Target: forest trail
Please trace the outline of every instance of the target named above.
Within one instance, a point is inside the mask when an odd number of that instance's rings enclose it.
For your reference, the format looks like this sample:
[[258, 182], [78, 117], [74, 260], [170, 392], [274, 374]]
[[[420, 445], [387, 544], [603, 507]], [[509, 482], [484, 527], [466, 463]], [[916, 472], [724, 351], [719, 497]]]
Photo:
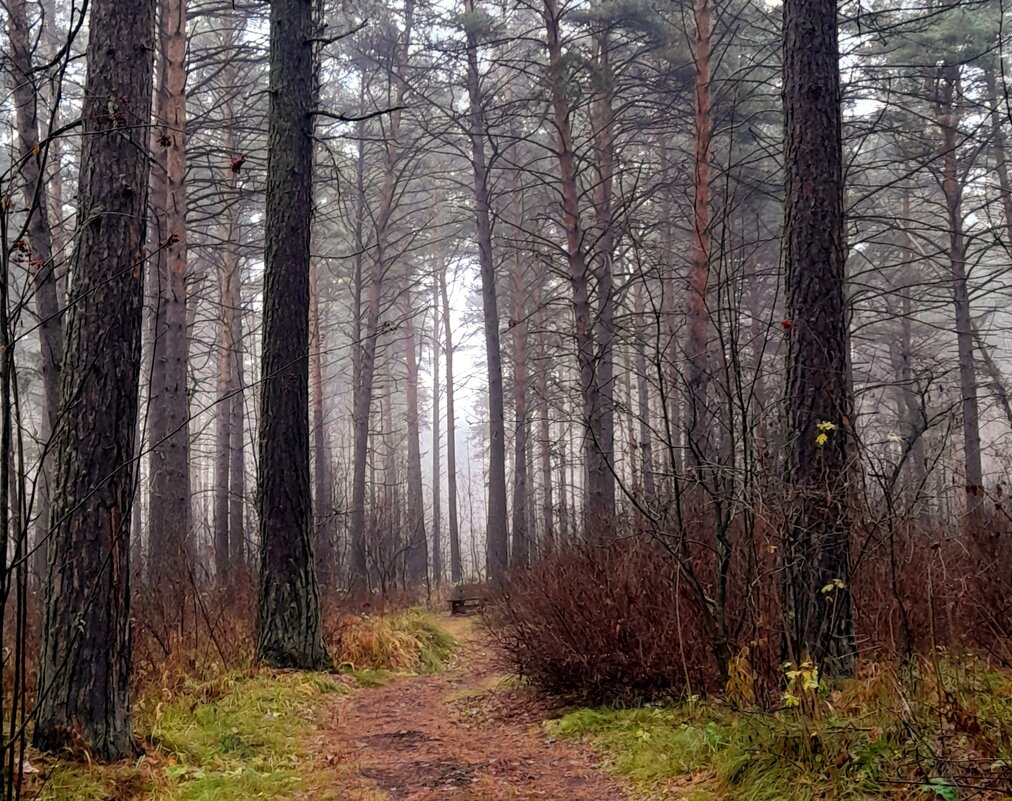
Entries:
[[526, 693], [510, 689], [495, 670], [489, 647], [469, 619], [441, 619], [441, 623], [458, 639], [459, 648], [450, 667], [440, 674], [396, 678], [384, 687], [363, 689], [346, 698], [335, 699], [330, 714], [321, 715], [313, 746], [319, 758], [343, 765], [342, 778], [350, 798], [377, 801], [626, 801], [630, 798], [619, 783], [598, 766], [600, 760], [578, 743], [554, 741], [540, 727], [544, 714]]

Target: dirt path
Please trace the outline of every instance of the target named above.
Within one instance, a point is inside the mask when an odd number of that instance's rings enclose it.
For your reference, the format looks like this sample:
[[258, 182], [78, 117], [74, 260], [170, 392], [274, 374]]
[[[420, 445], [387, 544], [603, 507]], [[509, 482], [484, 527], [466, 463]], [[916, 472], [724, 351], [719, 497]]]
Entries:
[[335, 708], [325, 715], [316, 743], [328, 752], [328, 761], [341, 760], [349, 784], [347, 797], [395, 801], [628, 801], [622, 787], [598, 768], [592, 755], [577, 744], [550, 740], [539, 725], [543, 715], [525, 692], [508, 689], [494, 672], [487, 648], [469, 624], [452, 621], [447, 624], [462, 643], [451, 669], [437, 675], [397, 678], [385, 687], [361, 690], [336, 702]]

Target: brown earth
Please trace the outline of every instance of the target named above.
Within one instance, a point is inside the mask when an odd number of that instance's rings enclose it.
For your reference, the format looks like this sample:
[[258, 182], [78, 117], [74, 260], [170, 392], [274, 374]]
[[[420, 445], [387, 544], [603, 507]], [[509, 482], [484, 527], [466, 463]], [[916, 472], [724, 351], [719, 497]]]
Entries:
[[349, 799], [396, 801], [629, 801], [621, 785], [598, 766], [599, 759], [577, 743], [554, 741], [539, 724], [549, 714], [530, 693], [511, 685], [496, 673], [488, 647], [469, 621], [450, 619], [442, 621], [462, 643], [449, 670], [439, 674], [396, 678], [384, 687], [359, 690], [351, 696], [334, 700], [332, 708], [322, 710], [312, 744], [316, 759], [341, 767], [341, 783]]

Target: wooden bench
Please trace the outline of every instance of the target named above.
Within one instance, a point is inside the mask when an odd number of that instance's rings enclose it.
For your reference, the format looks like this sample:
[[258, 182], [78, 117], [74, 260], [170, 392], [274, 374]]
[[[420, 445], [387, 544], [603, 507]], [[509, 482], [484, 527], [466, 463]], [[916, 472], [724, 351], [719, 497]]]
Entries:
[[487, 588], [479, 583], [469, 585], [460, 585], [455, 587], [448, 601], [451, 615], [462, 615], [481, 611], [488, 601]]

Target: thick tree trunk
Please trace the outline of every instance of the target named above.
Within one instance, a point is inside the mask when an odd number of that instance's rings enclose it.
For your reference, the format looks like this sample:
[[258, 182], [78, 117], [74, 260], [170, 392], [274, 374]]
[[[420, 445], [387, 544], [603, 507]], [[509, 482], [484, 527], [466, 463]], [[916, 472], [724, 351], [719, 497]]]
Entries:
[[456, 584], [462, 581], [462, 562], [460, 546], [456, 470], [456, 440], [454, 396], [452, 317], [449, 302], [446, 275], [447, 266], [444, 259], [439, 266], [439, 285], [441, 298], [444, 334], [444, 352], [446, 365], [447, 465], [448, 520], [450, 544], [451, 582]]
[[88, 76], [82, 111], [83, 128], [77, 242], [61, 389], [62, 417], [56, 452], [57, 470], [52, 510], [51, 566], [47, 584], [34, 744], [50, 752], [86, 745], [95, 757], [112, 760], [134, 755], [130, 708], [130, 524], [138, 401], [146, 208], [148, 190], [147, 127], [150, 122], [155, 23], [155, 0], [92, 0], [87, 54]]
[[[41, 148], [37, 108], [41, 100], [35, 87], [29, 33], [30, 27], [26, 0], [12, 0], [8, 6], [8, 30], [10, 49], [10, 63], [22, 189], [27, 217], [28, 262], [33, 281], [41, 356], [41, 366], [45, 403], [39, 435], [43, 448], [47, 447], [55, 427], [59, 407], [60, 373], [63, 350], [63, 312], [56, 276], [56, 263], [47, 191], [42, 177], [47, 155], [53, 155], [52, 144], [46, 149]], [[37, 492], [38, 504], [34, 565], [40, 578], [46, 574], [50, 502], [54, 463], [51, 456], [43, 459]]]
[[161, 5], [159, 28], [159, 74], [153, 142], [155, 162], [152, 187], [158, 267], [155, 344], [151, 393], [152, 419], [161, 424], [152, 431], [152, 441], [149, 507], [149, 573], [156, 586], [168, 591], [170, 584], [188, 579], [188, 550], [192, 552], [191, 532], [192, 520], [189, 454], [189, 410], [187, 388], [188, 341], [186, 283], [187, 262], [186, 195], [186, 0], [169, 0]]
[[840, 90], [836, 0], [784, 0], [784, 86], [786, 137], [785, 265], [788, 319], [792, 321], [787, 369], [787, 414], [790, 433], [788, 478], [793, 492], [791, 521], [785, 535], [785, 610], [787, 658], [797, 662], [810, 657], [827, 675], [849, 674], [853, 667], [854, 653], [849, 574], [850, 525], [848, 488], [853, 437], [846, 274]]
[[[506, 493], [504, 400], [495, 269], [493, 262], [489, 188], [485, 149], [486, 134], [482, 114], [482, 98], [479, 75], [477, 38], [473, 24], [466, 24], [467, 83], [469, 100], [469, 132], [474, 190], [477, 239], [482, 286], [483, 311], [488, 380], [489, 426], [490, 435], [486, 545], [489, 576], [492, 581], [501, 581], [507, 568], [508, 559], [507, 498]], [[474, 14], [474, 0], [465, 0], [465, 13]]]
[[314, 77], [312, 38], [315, 32], [312, 0], [275, 0], [270, 7], [270, 111], [269, 118], [264, 302], [257, 502], [260, 522], [261, 560], [256, 653], [261, 661], [276, 667], [320, 669], [329, 663], [323, 641], [319, 592], [314, 559], [308, 418], [310, 224], [312, 208]]

